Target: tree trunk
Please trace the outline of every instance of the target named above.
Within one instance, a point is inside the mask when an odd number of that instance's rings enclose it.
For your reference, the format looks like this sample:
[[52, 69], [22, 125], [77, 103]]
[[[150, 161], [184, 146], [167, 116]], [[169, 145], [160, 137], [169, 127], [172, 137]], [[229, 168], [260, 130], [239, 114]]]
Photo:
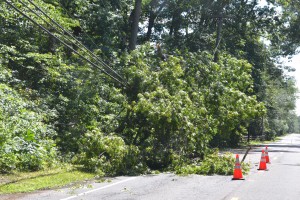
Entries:
[[135, 7], [133, 13], [133, 19], [131, 25], [131, 34], [129, 42], [129, 50], [131, 51], [135, 49], [136, 47], [137, 40], [137, 36], [139, 25], [139, 20], [141, 13], [141, 8], [142, 0], [136, 0], [135, 3]]
[[217, 32], [216, 45], [214, 53], [214, 62], [218, 62], [219, 58], [219, 53], [218, 48], [221, 41], [221, 37], [223, 22], [223, 13], [221, 12], [218, 18], [217, 28]]
[[155, 21], [158, 16], [165, 6], [167, 2], [167, 1], [162, 2], [159, 6], [158, 4], [160, 2], [157, 0], [152, 0], [150, 4], [149, 18], [148, 23], [147, 33], [145, 39], [145, 41], [150, 41], [152, 33], [152, 28], [154, 27], [155, 23]]
[[146, 35], [146, 39], [144, 40], [149, 41], [150, 41], [151, 36], [152, 32], [152, 28], [154, 27], [154, 23], [156, 18], [156, 16], [154, 12], [155, 11], [150, 11], [149, 21], [147, 34]]

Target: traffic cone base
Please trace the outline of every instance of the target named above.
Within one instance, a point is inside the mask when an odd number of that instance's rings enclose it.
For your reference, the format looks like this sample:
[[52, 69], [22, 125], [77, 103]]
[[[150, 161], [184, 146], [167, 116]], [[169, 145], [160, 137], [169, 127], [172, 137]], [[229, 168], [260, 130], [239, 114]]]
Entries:
[[243, 178], [242, 173], [243, 172], [240, 172], [241, 174], [237, 176], [240, 176], [240, 178], [237, 178], [233, 177], [232, 180], [245, 180], [245, 178]]
[[239, 156], [237, 153], [236, 158], [236, 159], [234, 171], [232, 180], [245, 180], [243, 177], [241, 167], [241, 165], [239, 161]]

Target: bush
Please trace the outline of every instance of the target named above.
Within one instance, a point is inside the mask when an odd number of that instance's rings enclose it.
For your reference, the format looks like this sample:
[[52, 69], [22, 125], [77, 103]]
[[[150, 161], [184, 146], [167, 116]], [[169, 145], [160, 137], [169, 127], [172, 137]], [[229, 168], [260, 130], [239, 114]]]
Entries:
[[96, 172], [100, 174], [114, 175], [119, 174], [128, 174], [132, 173], [141, 172], [146, 169], [142, 163], [140, 163], [139, 155], [139, 151], [137, 147], [125, 145], [125, 143], [122, 138], [114, 134], [105, 135], [99, 130], [95, 129], [95, 130], [88, 131], [80, 141], [80, 150], [79, 154], [74, 157], [73, 163], [83, 165], [84, 169], [89, 171]]
[[48, 125], [44, 124], [44, 115], [48, 115], [41, 110], [38, 110], [38, 106], [34, 102], [28, 101], [23, 98], [14, 90], [4, 84], [0, 84], [0, 140], [0, 173], [7, 173], [13, 170], [20, 170], [33, 171], [48, 167], [55, 163], [56, 159], [56, 150], [54, 142], [51, 138], [55, 135], [55, 131]]
[[[220, 156], [217, 150], [205, 156], [204, 160], [194, 160], [193, 163], [188, 164], [184, 164], [175, 168], [176, 173], [179, 174], [196, 174], [211, 175], [215, 174], [224, 175], [232, 175], [234, 170], [235, 163], [235, 159], [233, 155], [230, 153], [226, 153]], [[249, 164], [242, 163], [243, 173], [247, 173], [249, 170]]]

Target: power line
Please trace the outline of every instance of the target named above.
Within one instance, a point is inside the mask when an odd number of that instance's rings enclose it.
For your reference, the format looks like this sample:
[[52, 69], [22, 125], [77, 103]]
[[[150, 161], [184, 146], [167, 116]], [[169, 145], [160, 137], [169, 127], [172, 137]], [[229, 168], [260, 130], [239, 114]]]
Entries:
[[[83, 47], [83, 49], [79, 47], [78, 46], [75, 42], [71, 41], [72, 43], [85, 52], [87, 52], [95, 61], [100, 63], [103, 67], [107, 69], [119, 78], [120, 80], [128, 85], [128, 83], [115, 71], [111, 68], [104, 62], [99, 58], [76, 38], [68, 31], [65, 29], [58, 23], [54, 20], [48, 15], [38, 6], [35, 4], [30, 0], [27, 0], [33, 5], [49, 19], [50, 19], [52, 23], [53, 23], [57, 26], [63, 31], [62, 35], [66, 33], [68, 35], [73, 39], [81, 46]], [[40, 16], [39, 16], [40, 18], [42, 17]], [[55, 30], [57, 30], [56, 27]]]
[[98, 68], [101, 71], [110, 77], [114, 80], [126, 87], [127, 87], [127, 85], [110, 74], [88, 59], [82, 55], [77, 51], [74, 49], [69, 45], [63, 41], [58, 37], [56, 36], [43, 26], [38, 23], [33, 19], [27, 15], [15, 6], [9, 1], [8, 0], [4, 0], [5, 2], [19, 13], [41, 29], [59, 41], [65, 46], [68, 48], [84, 60], [86, 61], [94, 67]]
[[[85, 36], [89, 39], [89, 40], [95, 47], [100, 48], [100, 46], [96, 44], [92, 37], [91, 37], [86, 33], [85, 33], [84, 29], [82, 32], [84, 35]], [[65, 11], [67, 15], [71, 18], [75, 17], [73, 16], [71, 16], [73, 15], [69, 13], [71, 12], [67, 12], [69, 11], [62, 5], [61, 1], [58, 1], [58, 2], [63, 10]], [[79, 23], [79, 27], [82, 29], [83, 29], [80, 24]]]
[[[70, 42], [76, 46], [76, 47], [85, 52], [87, 52], [87, 50], [78, 45], [84, 46], [78, 41], [77, 42], [79, 45], [75, 43], [76, 42], [74, 42], [68, 38], [65, 37], [64, 34], [66, 31], [67, 30], [63, 30], [64, 32], [57, 30], [56, 27], [55, 27], [50, 23], [43, 18], [37, 13], [26, 5], [21, 1], [20, 2], [20, 3], [33, 13], [39, 18], [42, 20], [52, 28], [58, 32], [59, 33], [60, 33], [63, 38], [69, 42]], [[92, 55], [91, 57], [97, 62], [99, 60], [95, 59]]]
[[67, 30], [65, 29], [58, 23], [53, 19], [37, 5], [32, 1], [30, 0], [26, 0], [30, 3], [49, 19], [50, 21], [60, 28], [63, 32], [67, 34], [84, 48], [89, 54], [93, 56], [93, 59], [99, 62], [103, 67], [107, 68], [116, 75], [123, 81], [125, 80], [114, 70], [105, 63], [99, 58], [90, 50], [84, 45]]
[[[83, 31], [82, 32], [87, 38], [88, 36], [88, 38], [93, 45], [99, 48], [99, 44], [98, 46], [91, 37]], [[66, 13], [71, 19], [73, 17], [62, 4], [60, 0], [59, 3], [60, 4], [62, 9], [66, 12]], [[79, 23], [79, 27], [82, 29], [81, 25]]]

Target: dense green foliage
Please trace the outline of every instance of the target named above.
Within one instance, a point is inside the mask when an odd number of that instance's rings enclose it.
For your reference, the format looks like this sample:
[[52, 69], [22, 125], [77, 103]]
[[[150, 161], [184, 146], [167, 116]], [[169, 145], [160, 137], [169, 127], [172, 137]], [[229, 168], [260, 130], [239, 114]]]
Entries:
[[40, 106], [35, 104], [35, 102], [29, 102], [25, 100], [15, 91], [4, 84], [0, 84], [0, 89], [1, 105], [0, 109], [1, 121], [1, 138], [0, 142], [1, 146], [0, 151], [1, 156], [0, 161], [0, 166], [1, 172], [6, 172], [13, 169], [32, 170], [37, 170], [42, 168], [46, 165], [52, 164], [56, 159], [56, 151], [54, 142], [52, 138], [55, 136], [55, 132], [52, 127], [43, 121], [47, 120], [47, 113], [38, 108]]
[[[14, 0], [13, 4], [75, 49], [77, 54], [52, 37], [43, 32], [4, 2], [0, 2], [0, 128], [0, 169], [2, 173], [14, 170], [37, 170], [54, 165], [59, 161], [70, 162], [80, 165], [86, 170], [108, 175], [142, 173], [152, 169], [170, 169], [182, 173], [190, 172], [204, 174], [228, 174], [232, 169], [232, 158], [228, 156], [218, 158], [216, 153], [211, 154], [210, 148], [236, 146], [248, 136], [264, 136], [268, 139], [290, 132], [299, 131], [299, 124], [294, 112], [296, 96], [295, 80], [285, 74], [286, 67], [276, 63], [275, 55], [286, 54], [283, 38], [300, 39], [286, 25], [295, 26], [297, 15], [289, 20], [286, 13], [291, 12], [291, 5], [285, 3], [283, 12], [279, 14], [273, 6], [260, 7], [255, 0], [223, 1], [148, 0], [142, 1], [141, 14], [138, 27], [134, 27], [136, 18], [134, 10], [135, 2], [131, 0], [112, 0], [108, 1], [96, 0], [35, 0], [34, 2], [85, 45], [99, 58], [110, 65], [127, 83], [122, 85], [103, 73], [87, 60], [81, 58], [78, 54], [96, 63], [98, 62], [83, 49], [74, 44], [75, 38], [66, 39], [67, 31], [59, 32], [49, 25], [50, 19], [43, 20], [32, 13], [23, 3], [36, 10], [33, 5], [24, 0], [20, 1]], [[137, 44], [133, 39], [132, 28], [138, 28]], [[267, 39], [272, 42], [270, 46], [264, 45]], [[277, 6], [280, 1], [270, 3]]]
[[[230, 153], [226, 153], [223, 155], [218, 155], [218, 151], [214, 151], [207, 156], [202, 160], [201, 161], [196, 159], [191, 161], [190, 163], [185, 163], [181, 165], [179, 164], [176, 165], [175, 170], [177, 174], [183, 174], [181, 175], [190, 174], [198, 174], [211, 175], [215, 174], [226, 175], [231, 175], [234, 170], [235, 163], [235, 159], [234, 159], [232, 154]], [[249, 171], [250, 167], [248, 163], [241, 163], [243, 172], [247, 174]]]

